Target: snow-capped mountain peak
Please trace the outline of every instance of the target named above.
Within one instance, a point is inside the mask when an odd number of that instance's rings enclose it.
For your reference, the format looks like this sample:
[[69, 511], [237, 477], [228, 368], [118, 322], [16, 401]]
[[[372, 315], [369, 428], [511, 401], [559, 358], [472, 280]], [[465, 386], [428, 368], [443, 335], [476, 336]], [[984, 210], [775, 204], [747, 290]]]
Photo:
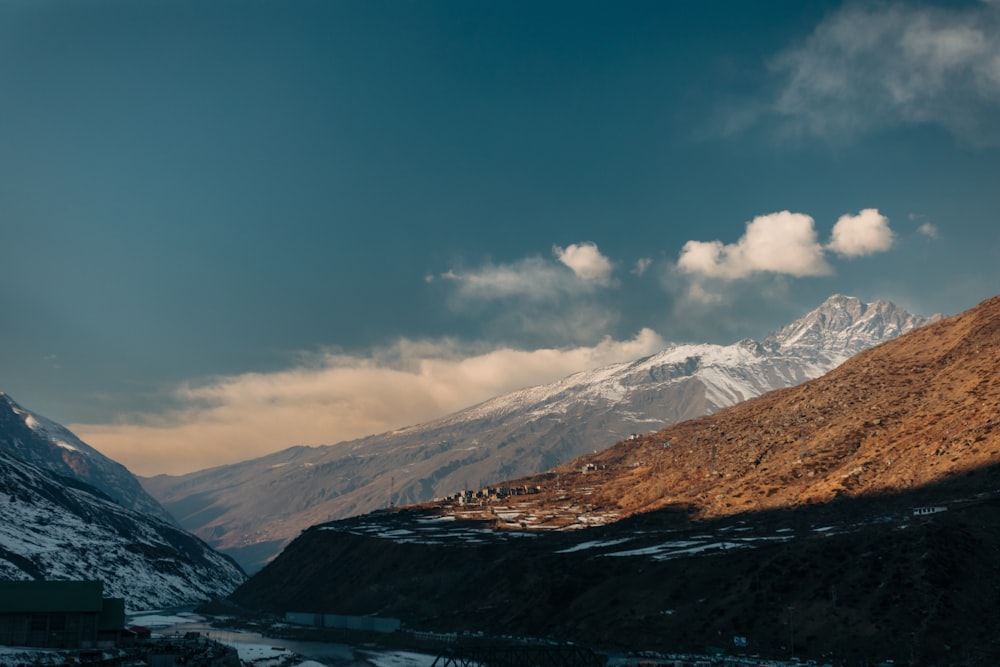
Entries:
[[767, 337], [762, 343], [766, 348], [786, 354], [807, 354], [837, 365], [858, 352], [879, 343], [896, 337], [925, 324], [940, 319], [942, 315], [936, 315], [930, 318], [912, 315], [893, 303], [881, 300], [866, 304], [856, 297], [835, 295], [830, 297], [819, 307]]

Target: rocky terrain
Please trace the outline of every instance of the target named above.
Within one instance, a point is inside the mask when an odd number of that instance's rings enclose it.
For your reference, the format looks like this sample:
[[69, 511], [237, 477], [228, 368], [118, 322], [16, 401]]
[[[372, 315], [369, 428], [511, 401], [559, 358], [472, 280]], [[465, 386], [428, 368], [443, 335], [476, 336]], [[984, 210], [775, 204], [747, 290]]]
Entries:
[[92, 487], [71, 478], [61, 477], [0, 451], [0, 510], [4, 519], [0, 527], [0, 579], [101, 580], [107, 596], [125, 598], [128, 610], [157, 609], [191, 604], [226, 595], [246, 578], [234, 562], [210, 549], [203, 541], [167, 522], [123, 507]]
[[913, 665], [1000, 665], [995, 619], [1000, 616], [1000, 431], [995, 428], [1000, 406], [1000, 300], [998, 296], [963, 314], [927, 326], [859, 354], [819, 379], [764, 395], [710, 415], [630, 439], [547, 472], [494, 485], [485, 493], [328, 523], [310, 529], [230, 598], [250, 608], [396, 616], [415, 628], [521, 634], [636, 649], [749, 652], [776, 657], [796, 656], [843, 664], [867, 664], [886, 659]]
[[651, 357], [576, 374], [552, 384], [534, 387], [501, 396], [434, 422], [326, 447], [296, 447], [254, 460], [175, 477], [165, 476], [143, 479], [144, 486], [186, 527], [254, 572], [304, 529], [314, 524], [392, 506], [420, 502], [489, 483], [546, 470], [581, 455], [603, 449], [631, 433], [645, 433], [682, 420], [702, 416], [751, 397], [818, 377], [859, 351], [925, 324], [929, 318], [912, 315], [888, 302], [863, 303], [857, 298], [835, 295], [803, 317], [758, 342], [748, 339], [726, 346], [702, 344], [673, 345]]
[[64, 427], [22, 407], [5, 394], [0, 394], [0, 545], [0, 579], [101, 580], [108, 596], [124, 598], [129, 610], [153, 609], [193, 604], [226, 595], [246, 578], [239, 566], [229, 558], [215, 552], [201, 540], [179, 528], [124, 467], [98, 453]]
[[157, 517], [165, 521], [174, 522], [173, 517], [145, 491], [136, 478], [121, 464], [108, 458], [81, 440], [64, 426], [26, 409], [17, 403], [6, 393], [0, 391], [0, 450], [32, 464], [60, 475], [77, 479], [102, 491], [122, 506]]

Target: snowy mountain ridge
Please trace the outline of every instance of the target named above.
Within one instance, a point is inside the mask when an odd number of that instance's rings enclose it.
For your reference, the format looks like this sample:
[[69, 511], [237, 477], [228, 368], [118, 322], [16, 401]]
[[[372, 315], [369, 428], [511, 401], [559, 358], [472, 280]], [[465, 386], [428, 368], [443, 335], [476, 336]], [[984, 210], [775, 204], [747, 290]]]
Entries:
[[38, 414], [25, 409], [4, 392], [0, 392], [0, 449], [21, 460], [63, 476], [79, 479], [102, 491], [124, 507], [155, 516], [163, 521], [174, 522], [173, 517], [143, 489], [136, 478], [121, 464], [106, 457], [63, 426]]
[[815, 354], [817, 358], [838, 365], [858, 352], [877, 343], [895, 338], [916, 328], [943, 318], [940, 314], [927, 318], [911, 315], [898, 306], [886, 301], [877, 301], [867, 304], [854, 297], [835, 295], [830, 297], [819, 307], [764, 339], [761, 345], [770, 350], [776, 348], [780, 351], [805, 356]]
[[199, 539], [169, 523], [123, 507], [93, 488], [73, 478], [59, 476], [0, 449], [0, 512], [4, 518], [0, 526], [0, 580], [101, 580], [107, 596], [124, 598], [129, 611], [175, 607], [225, 596], [246, 578], [234, 561], [215, 552]]
[[[796, 384], [822, 375], [860, 351], [937, 319], [914, 316], [894, 304], [882, 301], [865, 304], [855, 297], [834, 295], [816, 309], [758, 343], [748, 338], [726, 346], [711, 344], [676, 344], [646, 358], [576, 373], [554, 383], [520, 390], [492, 399], [446, 418], [441, 421], [455, 423], [500, 416], [535, 406], [530, 415], [535, 418], [564, 413], [577, 403], [592, 404], [606, 401], [614, 404], [627, 402], [632, 391], [643, 385], [680, 382], [696, 376], [703, 382], [707, 399], [706, 414], [779, 387]], [[427, 425], [418, 425], [405, 430], [423, 430]]]
[[175, 477], [165, 476], [143, 479], [143, 484], [184, 526], [217, 548], [236, 557], [250, 573], [274, 556], [288, 541], [310, 525], [390, 506], [414, 503], [543, 471], [579, 456], [602, 450], [634, 433], [642, 433], [707, 414], [772, 390], [796, 385], [824, 374], [852, 355], [931, 321], [883, 301], [866, 304], [853, 297], [834, 295], [808, 314], [758, 342], [747, 339], [725, 346], [709, 344], [677, 344], [642, 359], [576, 373], [554, 383], [523, 389], [489, 400], [436, 421], [334, 445], [290, 448], [258, 459]]

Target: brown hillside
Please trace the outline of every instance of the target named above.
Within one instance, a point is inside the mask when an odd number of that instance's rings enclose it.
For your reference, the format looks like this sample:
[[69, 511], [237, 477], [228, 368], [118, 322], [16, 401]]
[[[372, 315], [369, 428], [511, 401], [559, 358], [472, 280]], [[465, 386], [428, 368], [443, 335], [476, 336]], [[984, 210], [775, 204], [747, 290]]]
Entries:
[[[964, 313], [917, 330], [858, 355], [821, 378], [790, 389], [776, 391], [709, 416], [675, 425], [562, 466], [558, 477], [540, 476], [525, 481], [550, 489], [559, 486], [562, 493], [583, 494], [594, 511], [624, 516], [672, 505], [690, 506], [699, 518], [829, 501], [835, 498], [901, 492], [1000, 462], [1000, 429], [993, 429], [1000, 417], [1000, 384], [994, 380], [1000, 368], [1000, 297], [995, 297]], [[598, 471], [583, 475], [578, 472], [587, 462], [597, 465]], [[547, 503], [547, 492], [537, 499]]]
[[[963, 314], [916, 331], [857, 356], [824, 377], [795, 388], [774, 392], [724, 411], [625, 442], [542, 475], [503, 484], [529, 493], [387, 511], [312, 527], [230, 597], [234, 602], [257, 610], [389, 615], [413, 628], [535, 636], [628, 649], [741, 651], [728, 644], [733, 636], [749, 637], [749, 652], [771, 657], [796, 655], [838, 665], [869, 665], [890, 657], [899, 665], [1000, 665], [1000, 434], [994, 433], [1000, 389], [993, 380], [1000, 365], [1000, 298], [994, 298]], [[934, 514], [915, 516], [911, 509], [935, 504]]]

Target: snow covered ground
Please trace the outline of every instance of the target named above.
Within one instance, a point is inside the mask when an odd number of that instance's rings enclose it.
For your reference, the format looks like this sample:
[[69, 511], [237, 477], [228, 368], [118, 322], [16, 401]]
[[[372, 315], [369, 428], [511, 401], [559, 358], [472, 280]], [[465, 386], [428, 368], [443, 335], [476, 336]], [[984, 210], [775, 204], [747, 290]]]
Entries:
[[65, 664], [65, 656], [58, 651], [23, 647], [14, 647], [0, 646], [0, 664], [9, 665], [17, 665], [21, 664], [32, 665], [60, 665]]
[[[256, 667], [347, 667], [351, 665], [370, 667], [431, 667], [437, 655], [398, 650], [355, 649], [347, 645], [302, 641], [293, 641], [263, 636], [259, 633], [211, 626], [209, 618], [190, 611], [178, 610], [155, 610], [136, 613], [128, 618], [127, 624], [143, 626], [153, 631], [153, 636], [182, 635], [189, 631], [199, 632], [211, 639], [235, 648], [242, 663]], [[0, 653], [0, 663], [13, 664], [24, 661], [5, 660]], [[64, 664], [62, 658], [37, 664]]]

